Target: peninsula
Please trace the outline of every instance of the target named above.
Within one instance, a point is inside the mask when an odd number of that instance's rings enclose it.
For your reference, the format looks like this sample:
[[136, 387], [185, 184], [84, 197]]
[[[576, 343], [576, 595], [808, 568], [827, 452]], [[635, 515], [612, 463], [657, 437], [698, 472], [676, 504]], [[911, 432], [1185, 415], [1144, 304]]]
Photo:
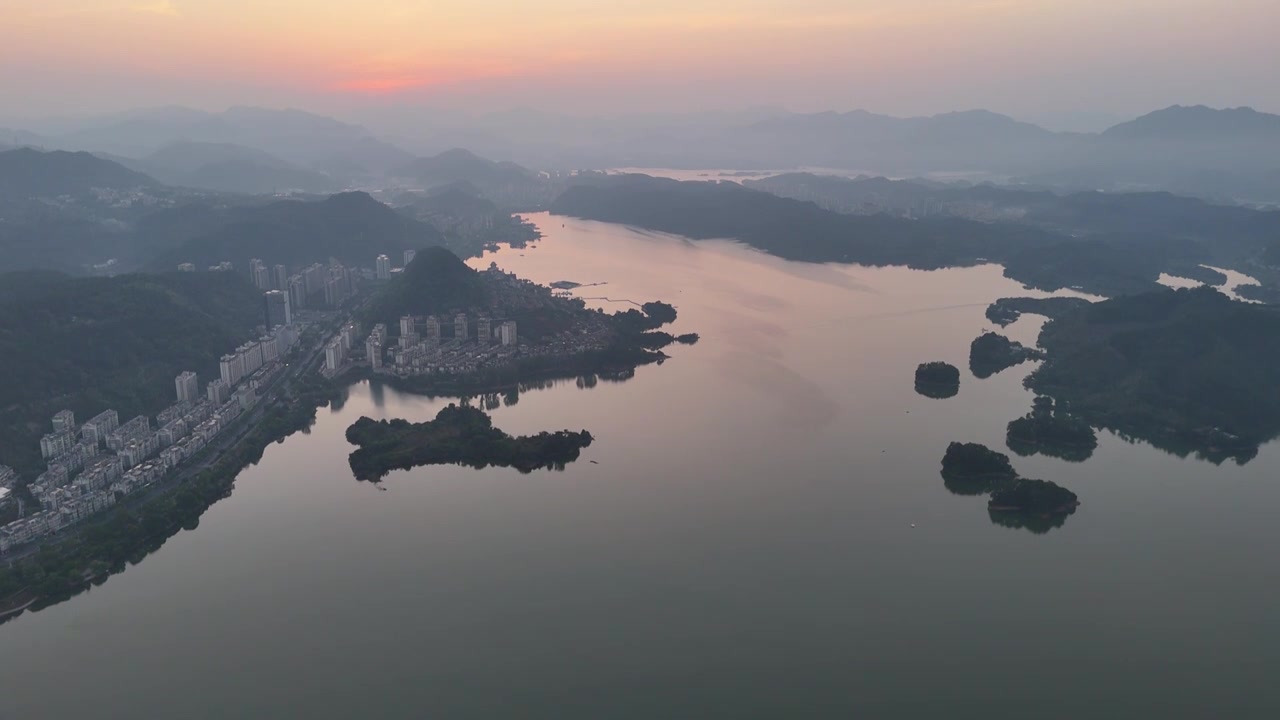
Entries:
[[493, 265], [483, 271], [473, 270], [445, 248], [428, 248], [418, 252], [412, 262], [374, 298], [364, 318], [372, 327], [369, 336], [352, 352], [336, 348], [332, 374], [350, 366], [361, 370], [356, 374], [378, 378], [410, 392], [438, 396], [502, 392], [530, 381], [574, 377], [589, 374], [621, 375], [668, 357], [660, 350], [676, 342], [697, 342], [694, 333], [677, 337], [658, 329], [677, 320], [677, 308], [664, 302], [648, 302], [613, 315], [586, 307], [584, 300], [520, 278]]
[[1055, 405], [1054, 398], [1039, 395], [1033, 402], [1033, 410], [1023, 417], [1011, 421], [1007, 427], [1007, 444], [1015, 453], [1024, 456], [1040, 453], [1074, 462], [1082, 462], [1090, 457], [1097, 446], [1097, 437], [1088, 423], [1072, 415], [1061, 402]]
[[1016, 298], [1002, 298], [988, 306], [985, 314], [988, 320], [1001, 327], [1005, 327], [1019, 319], [1022, 314], [1031, 314], [1040, 315], [1050, 319], [1056, 319], [1090, 304], [1090, 301], [1073, 297], [1053, 297], [1041, 298], [1020, 297]]
[[984, 379], [1023, 362], [1042, 358], [1044, 353], [1034, 348], [1028, 348], [997, 333], [987, 332], [975, 339], [970, 347], [970, 369], [974, 376], [980, 379]]
[[1243, 464], [1256, 455], [1258, 446], [1280, 434], [1280, 309], [1235, 301], [1211, 288], [1203, 287], [1120, 297], [1086, 306], [1046, 324], [1038, 339], [1047, 359], [1025, 382], [1030, 389], [1069, 404], [1071, 414], [1094, 427], [1110, 429], [1126, 437], [1145, 440], [1162, 449], [1183, 456], [1193, 452], [1214, 463], [1230, 459]]
[[593, 438], [586, 430], [578, 431], [543, 432], [533, 436], [513, 437], [493, 427], [490, 417], [480, 409], [465, 405], [450, 404], [439, 412], [433, 421], [414, 424], [402, 419], [375, 421], [363, 416], [346, 430], [346, 439], [360, 448], [350, 454], [349, 462], [356, 479], [378, 482], [390, 471], [434, 464], [458, 464], [480, 469], [489, 466], [512, 467], [523, 473], [545, 468], [563, 469], [567, 464], [578, 459], [581, 451], [592, 443]]

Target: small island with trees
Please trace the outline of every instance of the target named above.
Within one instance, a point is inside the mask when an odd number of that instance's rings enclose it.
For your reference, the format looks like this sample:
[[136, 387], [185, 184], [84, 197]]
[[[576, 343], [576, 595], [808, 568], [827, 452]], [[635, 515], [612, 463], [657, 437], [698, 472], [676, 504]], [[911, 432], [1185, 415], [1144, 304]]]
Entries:
[[1044, 355], [1040, 350], [1029, 348], [1002, 335], [991, 332], [986, 332], [974, 340], [970, 349], [970, 369], [974, 376], [980, 379], [985, 379], [1008, 368], [1030, 360], [1041, 359]]
[[1078, 497], [1072, 492], [1049, 481], [1033, 480], [1020, 477], [1007, 456], [980, 444], [952, 442], [948, 447], [942, 462], [942, 476], [949, 491], [962, 495], [989, 495], [988, 510], [992, 522], [1003, 526], [1026, 529], [1039, 534], [1064, 524], [1066, 516], [1074, 513], [1079, 504]]
[[581, 451], [593, 442], [591, 434], [585, 430], [575, 432], [567, 430], [520, 437], [513, 437], [494, 427], [491, 418], [482, 410], [466, 405], [450, 404], [439, 412], [434, 420], [421, 423], [412, 423], [401, 419], [376, 421], [363, 416], [346, 430], [346, 440], [359, 447], [348, 458], [356, 479], [377, 482], [392, 470], [405, 469], [432, 464], [458, 464], [480, 469], [488, 466], [511, 467], [525, 473], [544, 468], [563, 470], [567, 464], [578, 459]]
[[915, 386], [916, 392], [924, 396], [936, 399], [943, 399], [953, 397], [959, 393], [960, 372], [958, 368], [946, 362], [935, 361], [921, 364], [917, 367], [915, 374]]
[[1018, 477], [1007, 455], [991, 450], [982, 444], [951, 442], [947, 449], [942, 462], [942, 477], [947, 488], [953, 493], [963, 495], [978, 495], [990, 493], [998, 485], [1012, 481]]
[[1070, 414], [1063, 403], [1056, 403], [1052, 397], [1038, 396], [1033, 402], [1033, 409], [1026, 416], [1011, 421], [1007, 427], [1007, 441], [1009, 448], [1019, 455], [1026, 456], [1040, 453], [1074, 462], [1081, 462], [1089, 458], [1097, 446], [1097, 435], [1088, 423]]

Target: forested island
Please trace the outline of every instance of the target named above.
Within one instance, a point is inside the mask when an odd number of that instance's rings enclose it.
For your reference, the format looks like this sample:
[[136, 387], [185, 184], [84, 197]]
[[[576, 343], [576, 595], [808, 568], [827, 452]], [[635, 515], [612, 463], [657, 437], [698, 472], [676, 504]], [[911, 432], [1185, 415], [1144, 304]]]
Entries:
[[942, 475], [946, 488], [957, 495], [978, 495], [990, 493], [994, 488], [1017, 478], [1017, 474], [1006, 455], [992, 450], [980, 444], [952, 442], [948, 447], [942, 461]]
[[954, 397], [959, 392], [960, 372], [958, 368], [945, 362], [937, 361], [920, 364], [917, 368], [915, 374], [915, 386], [916, 392], [927, 397], [938, 399]]
[[349, 462], [356, 479], [377, 482], [392, 470], [405, 469], [432, 464], [459, 464], [479, 469], [489, 466], [512, 467], [523, 473], [545, 468], [563, 469], [565, 465], [578, 459], [581, 451], [592, 443], [593, 437], [586, 431], [543, 432], [533, 436], [513, 437], [493, 427], [491, 417], [481, 410], [467, 405], [450, 404], [439, 412], [434, 420], [421, 423], [411, 423], [402, 419], [375, 421], [363, 416], [346, 430], [346, 439], [360, 448], [350, 454]]
[[1089, 424], [1071, 414], [1062, 403], [1055, 403], [1054, 398], [1039, 395], [1033, 402], [1033, 409], [1026, 416], [1011, 421], [1007, 427], [1007, 445], [1017, 454], [1027, 456], [1039, 453], [1079, 463], [1089, 458], [1097, 446], [1097, 436]]
[[1039, 350], [1025, 346], [997, 333], [987, 332], [975, 339], [971, 344], [969, 360], [970, 369], [974, 376], [980, 379], [987, 378], [1006, 369], [1030, 360], [1040, 359], [1043, 355]]
[[1079, 504], [1078, 498], [1076, 494], [1051, 482], [1031, 479], [1018, 478], [1008, 485], [995, 490], [992, 494], [988, 507], [989, 511], [1037, 515], [1059, 515], [1072, 513]]
[[1076, 494], [1051, 482], [1021, 478], [1007, 456], [980, 444], [952, 442], [948, 447], [942, 462], [942, 475], [946, 488], [957, 495], [990, 495], [988, 510], [993, 522], [1010, 527], [1022, 528], [1041, 533], [1063, 524], [1066, 516], [1074, 512], [1079, 503]]
[[1243, 463], [1255, 456], [1259, 445], [1280, 434], [1280, 312], [1277, 308], [1234, 301], [1211, 288], [1203, 287], [1115, 298], [1080, 308], [1046, 324], [1038, 339], [1047, 359], [1025, 382], [1030, 389], [1069, 404], [1071, 414], [1092, 426], [1110, 429], [1126, 437], [1144, 440], [1181, 456], [1194, 452], [1215, 463], [1230, 459]]

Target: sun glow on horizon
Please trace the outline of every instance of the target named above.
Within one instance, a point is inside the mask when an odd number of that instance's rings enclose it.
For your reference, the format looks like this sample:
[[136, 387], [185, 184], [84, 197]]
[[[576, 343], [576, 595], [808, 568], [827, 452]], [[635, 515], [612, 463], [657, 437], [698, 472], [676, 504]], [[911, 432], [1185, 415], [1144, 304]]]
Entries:
[[[0, 12], [0, 89], [70, 102], [76, 94], [141, 97], [177, 89], [216, 88], [230, 98], [240, 89], [260, 97], [287, 95], [298, 100], [319, 96], [433, 97], [457, 93], [499, 97], [515, 88], [538, 97], [571, 94], [589, 103], [606, 96], [640, 105], [688, 103], [746, 105], [837, 95], [827, 106], [882, 105], [875, 100], [925, 94], [938, 104], [969, 106], [961, 99], [983, 93], [1031, 102], [1035, 92], [1075, 92], [1078, 97], [1105, 98], [1116, 91], [1097, 81], [1121, 64], [1148, 78], [1166, 69], [1169, 88], [1178, 89], [1186, 75], [1208, 78], [1227, 60], [1206, 38], [1232, 38], [1233, 48], [1249, 48], [1263, 66], [1272, 47], [1267, 16], [1280, 23], [1280, 4], [1263, 0], [1233, 0], [1229, 9], [1214, 0], [844, 0], [363, 0], [10, 0]], [[1109, 37], [1107, 57], [1080, 52], [1090, 37]]]

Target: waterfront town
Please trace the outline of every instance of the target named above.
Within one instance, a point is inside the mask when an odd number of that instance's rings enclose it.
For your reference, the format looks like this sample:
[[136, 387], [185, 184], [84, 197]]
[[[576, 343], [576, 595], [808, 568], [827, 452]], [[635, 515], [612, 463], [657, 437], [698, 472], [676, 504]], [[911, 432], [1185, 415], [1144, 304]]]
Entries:
[[[480, 274], [490, 305], [458, 310], [445, 315], [406, 315], [399, 318], [398, 333], [394, 337], [385, 324], [375, 325], [365, 339], [362, 360], [357, 345], [360, 327], [349, 323], [325, 349], [325, 374], [331, 377], [358, 363], [378, 374], [403, 378], [434, 375], [459, 376], [511, 365], [525, 358], [563, 358], [607, 348], [616, 331], [604, 314], [586, 310], [583, 301], [558, 294], [551, 289], [506, 273], [493, 264]], [[534, 342], [520, 335], [514, 316], [558, 311], [574, 319], [568, 328]]]
[[[276, 325], [270, 333], [241, 346], [221, 360], [221, 376], [210, 381], [202, 394], [196, 373], [187, 371], [175, 378], [175, 403], [157, 414], [154, 425], [148, 416], [139, 416], [122, 423], [116, 411], [108, 408], [79, 425], [72, 410], [60, 411], [51, 418], [52, 431], [40, 439], [40, 450], [48, 468], [27, 487], [40, 508], [0, 528], [0, 554], [68, 527], [115, 505], [120, 499], [152, 485], [196, 455], [243, 413], [253, 408], [258, 400], [258, 389], [266, 385], [282, 368], [281, 360], [297, 342], [298, 334], [292, 325]], [[0, 466], [0, 486], [13, 481], [14, 472]]]
[[[71, 410], [60, 411], [52, 417], [50, 430], [39, 442], [46, 469], [26, 486], [38, 508], [9, 496], [18, 476], [11, 468], [0, 466], [0, 502], [19, 502], [19, 517], [0, 528], [0, 555], [64, 529], [115, 505], [120, 499], [151, 486], [194, 457], [234, 421], [257, 404], [260, 392], [283, 370], [283, 359], [297, 343], [304, 324], [295, 322], [295, 312], [309, 303], [337, 306], [357, 291], [360, 274], [337, 263], [311, 265], [292, 277], [279, 265], [270, 273], [259, 259], [250, 261], [250, 277], [258, 288], [263, 289], [263, 327], [271, 329], [257, 339], [245, 343], [219, 358], [219, 376], [210, 380], [202, 390], [196, 372], [183, 372], [174, 379], [174, 404], [157, 413], [155, 420], [143, 415], [121, 422], [117, 411], [107, 408], [80, 424]], [[210, 267], [210, 271], [230, 271], [230, 262]], [[195, 269], [184, 263], [178, 271], [191, 272]]]
[[[256, 258], [249, 263], [249, 277], [263, 293], [263, 326], [272, 330], [220, 357], [219, 375], [202, 386], [195, 372], [183, 372], [174, 379], [174, 403], [153, 417], [141, 416], [122, 421], [115, 409], [106, 408], [81, 423], [70, 409], [56, 413], [39, 445], [46, 469], [26, 485], [35, 507], [10, 493], [19, 478], [11, 468], [0, 466], [0, 503], [18, 503], [18, 518], [0, 527], [0, 556], [76, 525], [168, 477], [198, 455], [229, 426], [259, 403], [261, 393], [284, 370], [284, 359], [309, 323], [299, 318], [314, 307], [312, 319], [333, 320], [333, 311], [357, 295], [364, 280], [387, 280], [399, 272], [385, 255], [375, 258], [375, 270], [350, 269], [337, 262], [315, 263], [292, 275], [281, 265], [269, 267]], [[479, 273], [488, 303], [483, 307], [460, 308], [443, 315], [401, 316], [394, 336], [385, 324], [376, 324], [360, 344], [361, 324], [349, 318], [324, 346], [323, 375], [332, 378], [358, 363], [376, 374], [404, 378], [435, 375], [456, 376], [513, 365], [527, 358], [565, 358], [607, 348], [618, 332], [607, 314], [586, 309], [583, 301], [501, 271], [496, 264]], [[515, 317], [531, 318], [539, 327], [532, 338], [521, 335]], [[230, 262], [208, 267], [209, 272], [231, 271]], [[181, 265], [179, 272], [196, 272], [189, 264]], [[406, 264], [415, 258], [412, 250], [403, 257]], [[548, 329], [547, 317], [559, 318]]]

